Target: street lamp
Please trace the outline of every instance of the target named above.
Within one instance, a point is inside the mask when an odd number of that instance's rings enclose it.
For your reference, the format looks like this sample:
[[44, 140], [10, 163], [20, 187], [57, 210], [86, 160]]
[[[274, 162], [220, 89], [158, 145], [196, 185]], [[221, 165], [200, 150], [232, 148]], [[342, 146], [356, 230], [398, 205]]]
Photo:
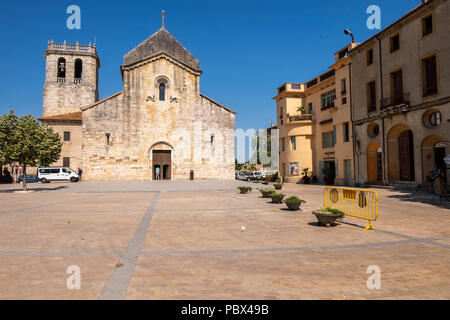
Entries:
[[352, 39], [352, 43], [356, 42], [355, 41], [354, 35], [352, 33], [350, 29], [345, 29], [344, 32], [346, 35], [350, 35]]

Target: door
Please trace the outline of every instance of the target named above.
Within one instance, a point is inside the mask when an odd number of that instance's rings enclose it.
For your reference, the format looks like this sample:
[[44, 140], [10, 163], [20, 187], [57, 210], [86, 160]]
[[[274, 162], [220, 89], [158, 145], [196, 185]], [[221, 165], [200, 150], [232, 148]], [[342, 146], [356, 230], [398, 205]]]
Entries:
[[156, 180], [156, 168], [159, 168], [159, 175], [160, 179], [169, 180], [171, 179], [171, 151], [169, 150], [154, 150], [153, 153], [153, 159], [152, 157], [153, 165], [153, 179]]
[[414, 181], [414, 160], [413, 149], [412, 132], [409, 130], [404, 132], [398, 137], [399, 153], [399, 161], [400, 181]]

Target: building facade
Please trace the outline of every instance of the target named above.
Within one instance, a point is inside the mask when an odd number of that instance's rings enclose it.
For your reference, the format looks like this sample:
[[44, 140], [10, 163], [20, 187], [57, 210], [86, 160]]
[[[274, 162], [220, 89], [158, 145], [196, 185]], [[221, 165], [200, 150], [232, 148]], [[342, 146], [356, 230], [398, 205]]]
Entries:
[[447, 20], [450, 15], [450, 6], [447, 0], [426, 1], [374, 36], [350, 51], [351, 62], [352, 114], [355, 136], [355, 158], [356, 180], [357, 184], [395, 184], [416, 186], [429, 184], [430, 170], [443, 165], [443, 159], [450, 151], [450, 25]]
[[98, 70], [100, 63], [94, 46], [86, 46], [49, 43], [49, 48], [46, 52], [46, 82], [44, 88], [44, 115], [40, 120], [56, 129], [65, 141], [68, 131], [72, 140], [64, 142], [60, 163], [68, 160], [72, 168], [79, 166], [83, 169], [83, 180], [144, 180], [167, 179], [234, 179], [234, 165], [235, 157], [234, 142], [235, 112], [223, 105], [200, 93], [200, 77], [202, 73], [198, 60], [188, 51], [163, 27], [124, 56], [124, 63], [121, 67], [123, 90], [98, 102]]
[[[357, 45], [352, 43], [336, 53], [334, 57], [335, 62], [327, 72], [305, 83], [287, 83], [278, 88], [277, 94], [274, 98], [277, 103], [277, 126], [280, 138], [280, 153], [279, 162], [280, 174], [286, 182], [296, 182], [302, 177], [301, 172], [307, 168], [319, 183], [324, 183], [326, 179], [334, 178], [334, 183], [342, 185], [354, 185], [352, 129], [350, 114], [350, 59], [347, 52]], [[335, 173], [333, 177], [326, 177], [324, 170]]]

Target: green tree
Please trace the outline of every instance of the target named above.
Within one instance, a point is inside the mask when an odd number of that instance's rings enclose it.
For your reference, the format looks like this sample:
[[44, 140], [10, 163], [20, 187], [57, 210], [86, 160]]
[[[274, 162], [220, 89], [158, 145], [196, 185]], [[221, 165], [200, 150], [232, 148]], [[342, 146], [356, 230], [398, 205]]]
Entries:
[[17, 126], [18, 121], [18, 117], [14, 113], [11, 109], [8, 114], [1, 115], [0, 118], [0, 165], [8, 164], [12, 162], [11, 158], [13, 142], [14, 138], [14, 132]]
[[9, 114], [2, 116], [0, 123], [0, 140], [5, 137], [5, 141], [0, 146], [1, 151], [0, 155], [1, 159], [9, 163], [16, 160], [23, 168], [23, 190], [27, 190], [26, 181], [26, 170], [27, 166], [47, 166], [59, 159], [62, 145], [60, 136], [51, 128], [46, 125], [41, 125], [30, 115], [18, 117], [11, 110]]

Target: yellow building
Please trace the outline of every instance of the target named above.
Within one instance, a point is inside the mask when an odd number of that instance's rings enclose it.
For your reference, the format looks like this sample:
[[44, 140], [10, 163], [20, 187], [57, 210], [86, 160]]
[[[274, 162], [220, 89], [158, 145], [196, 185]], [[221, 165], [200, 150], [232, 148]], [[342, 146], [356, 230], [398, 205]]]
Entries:
[[280, 174], [285, 182], [297, 182], [302, 176], [301, 171], [307, 167], [320, 183], [324, 182], [323, 168], [329, 168], [334, 174], [335, 184], [354, 185], [353, 164], [353, 153], [352, 130], [350, 106], [350, 59], [347, 53], [357, 45], [353, 43], [335, 53], [335, 63], [329, 67], [329, 71], [305, 83], [286, 83], [278, 89], [277, 94], [274, 98], [277, 105], [277, 126], [280, 138], [280, 153], [279, 162]]
[[355, 155], [357, 183], [364, 184], [396, 184], [405, 186], [429, 185], [428, 177], [432, 168], [445, 166], [443, 158], [450, 153], [450, 19], [450, 6], [447, 0], [425, 1], [392, 24], [349, 52], [352, 62], [352, 99], [353, 121], [355, 128]]

